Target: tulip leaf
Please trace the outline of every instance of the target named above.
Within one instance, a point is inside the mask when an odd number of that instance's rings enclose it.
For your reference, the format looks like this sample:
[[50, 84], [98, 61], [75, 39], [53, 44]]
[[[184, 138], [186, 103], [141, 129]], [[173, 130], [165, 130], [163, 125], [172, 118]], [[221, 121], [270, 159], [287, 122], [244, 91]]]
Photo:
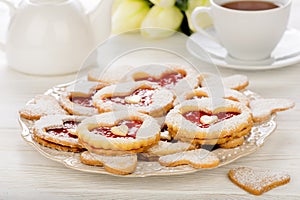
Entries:
[[178, 7], [180, 10], [185, 11], [188, 9], [188, 0], [176, 0], [176, 5], [175, 3], [176, 7]]
[[154, 5], [150, 0], [146, 0], [146, 1], [150, 8]]

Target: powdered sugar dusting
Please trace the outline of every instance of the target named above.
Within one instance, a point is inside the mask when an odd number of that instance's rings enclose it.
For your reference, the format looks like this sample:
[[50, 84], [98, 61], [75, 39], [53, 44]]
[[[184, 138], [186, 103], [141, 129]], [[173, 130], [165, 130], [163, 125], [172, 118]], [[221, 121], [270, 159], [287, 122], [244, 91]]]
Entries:
[[219, 164], [219, 160], [217, 156], [212, 152], [210, 152], [204, 149], [198, 149], [194, 150], [182, 152], [177, 153], [159, 157], [159, 161], [162, 165], [169, 166], [175, 166], [184, 164], [188, 164], [195, 168], [210, 168], [215, 167]]
[[294, 107], [295, 104], [294, 101], [287, 99], [257, 99], [250, 102], [250, 106], [253, 116], [254, 121], [256, 121], [260, 122], [267, 119], [268, 118], [274, 113], [279, 111], [283, 111]]
[[247, 87], [249, 83], [248, 78], [247, 76], [243, 75], [235, 74], [237, 75], [234, 75], [223, 78], [223, 83], [225, 87], [237, 90], [241, 90]]
[[252, 191], [257, 194], [259, 194], [272, 188], [283, 184], [289, 181], [290, 177], [287, 173], [279, 171], [276, 171], [268, 169], [254, 169], [256, 170], [246, 167], [239, 167], [234, 169], [230, 170], [229, 175], [231, 179], [239, 185], [247, 190], [247, 189]]
[[21, 116], [27, 119], [38, 119], [43, 116], [49, 115], [60, 114], [67, 114], [67, 112], [61, 107], [57, 101], [53, 96], [45, 95], [39, 95], [35, 97], [33, 103], [29, 104], [28, 104], [22, 109], [19, 112]]

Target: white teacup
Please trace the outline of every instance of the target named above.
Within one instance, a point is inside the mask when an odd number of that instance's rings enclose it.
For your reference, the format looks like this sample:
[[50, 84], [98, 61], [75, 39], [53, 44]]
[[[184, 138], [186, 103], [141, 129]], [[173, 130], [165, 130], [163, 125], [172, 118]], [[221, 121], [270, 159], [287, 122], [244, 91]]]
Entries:
[[[193, 12], [191, 18], [193, 24], [197, 31], [217, 41], [226, 48], [230, 56], [236, 59], [250, 61], [255, 61], [267, 59], [269, 58], [272, 52], [282, 37], [287, 27], [292, 0], [263, 0], [261, 1], [275, 3], [278, 7], [273, 9], [249, 11], [242, 10], [238, 10], [222, 7], [225, 3], [241, 1], [246, 1], [244, 0], [210, 0], [211, 7], [197, 7]], [[213, 21], [213, 25], [216, 31], [217, 38], [209, 34], [198, 25], [197, 20], [202, 20], [196, 17], [201, 13], [208, 13]], [[262, 0], [255, 0], [260, 1]]]

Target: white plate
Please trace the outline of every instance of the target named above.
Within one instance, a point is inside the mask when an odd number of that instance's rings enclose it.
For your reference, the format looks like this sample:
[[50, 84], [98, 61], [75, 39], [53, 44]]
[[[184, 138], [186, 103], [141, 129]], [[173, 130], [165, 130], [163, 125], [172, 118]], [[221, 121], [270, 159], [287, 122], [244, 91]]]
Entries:
[[[243, 145], [230, 149], [226, 149], [220, 148], [213, 150], [220, 160], [219, 167], [229, 164], [237, 159], [248, 155], [254, 152], [263, 146], [268, 136], [275, 131], [276, 127], [275, 114], [272, 118], [260, 124], [256, 124], [252, 127], [251, 132], [246, 138], [246, 140]], [[67, 167], [73, 169], [86, 172], [102, 174], [107, 174], [115, 176], [125, 176], [123, 175], [117, 175], [107, 172], [103, 167], [91, 166], [80, 163], [80, 153], [64, 152], [42, 146], [35, 141], [32, 136], [33, 136], [32, 128], [34, 124], [34, 121], [18, 118], [22, 128], [22, 132], [21, 134], [25, 141], [32, 145], [36, 150], [46, 157], [63, 164]], [[185, 165], [174, 167], [166, 167], [162, 166], [157, 162], [150, 162], [139, 160], [134, 174], [126, 175], [126, 177], [136, 177], [159, 176], [164, 176], [184, 174], [196, 172], [204, 169], [195, 169], [187, 165]], [[66, 87], [71, 86], [77, 82], [73, 82], [53, 87], [44, 94], [52, 95], [58, 98], [64, 90], [65, 92]], [[262, 98], [252, 91], [247, 90], [243, 93], [250, 99]], [[27, 102], [32, 104], [32, 101]]]
[[[235, 59], [231, 57], [227, 56], [227, 52], [225, 48], [216, 42], [199, 33], [195, 33], [191, 35], [187, 43], [187, 49], [195, 56], [207, 62], [211, 62], [219, 67], [231, 68], [235, 69], [246, 70], [262, 70], [279, 68], [289, 66], [300, 62], [300, 31], [293, 29], [287, 29], [283, 37], [275, 49], [272, 53], [271, 58], [266, 60], [251, 62], [243, 61]], [[196, 53], [197, 51], [195, 45], [196, 44], [203, 48], [209, 55], [211, 60], [204, 59], [204, 57]], [[215, 34], [214, 29], [210, 28], [212, 29], [207, 29], [208, 33]]]

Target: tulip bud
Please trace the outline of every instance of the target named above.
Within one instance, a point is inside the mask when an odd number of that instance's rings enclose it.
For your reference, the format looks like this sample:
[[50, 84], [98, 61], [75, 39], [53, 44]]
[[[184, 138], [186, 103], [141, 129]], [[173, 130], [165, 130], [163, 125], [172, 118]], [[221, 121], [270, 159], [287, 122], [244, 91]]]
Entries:
[[112, 33], [116, 34], [128, 31], [134, 30], [140, 28], [141, 24], [143, 21], [148, 12], [149, 12], [150, 8], [147, 2], [143, 0], [123, 0], [120, 4], [115, 6], [115, 9], [113, 13], [112, 20]]
[[183, 14], [181, 12], [178, 8], [174, 6], [165, 8], [160, 7], [155, 5], [151, 8], [149, 12], [143, 21], [142, 24], [141, 28], [142, 28], [141, 32], [143, 36], [148, 37], [154, 38], [167, 37], [173, 34], [175, 30], [177, 30], [180, 26], [182, 22], [183, 18]]
[[164, 8], [171, 7], [175, 5], [176, 1], [177, 0], [150, 0], [153, 4]]

